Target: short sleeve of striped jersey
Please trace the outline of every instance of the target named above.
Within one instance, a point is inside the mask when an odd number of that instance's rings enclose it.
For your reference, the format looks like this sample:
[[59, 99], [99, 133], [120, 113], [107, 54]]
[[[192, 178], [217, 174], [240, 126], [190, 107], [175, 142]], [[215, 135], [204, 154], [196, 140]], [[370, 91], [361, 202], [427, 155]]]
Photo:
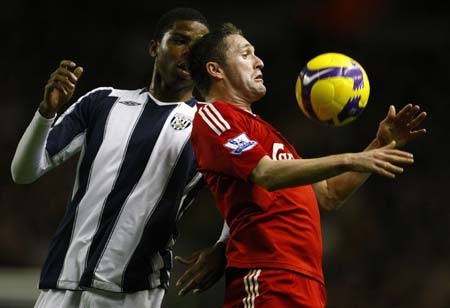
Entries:
[[191, 139], [199, 166], [201, 171], [207, 171], [224, 174], [234, 177], [240, 178], [247, 181], [251, 173], [263, 156], [269, 155], [263, 148], [257, 140], [260, 138], [252, 128], [251, 119], [245, 117], [241, 112], [229, 107], [227, 103], [216, 103], [210, 104], [206, 104], [200, 107], [195, 117]]

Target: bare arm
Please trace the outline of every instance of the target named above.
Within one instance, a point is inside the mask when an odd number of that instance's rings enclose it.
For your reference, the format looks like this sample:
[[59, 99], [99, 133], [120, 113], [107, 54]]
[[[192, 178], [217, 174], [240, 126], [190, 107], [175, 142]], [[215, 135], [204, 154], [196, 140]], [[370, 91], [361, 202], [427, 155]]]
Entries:
[[400, 174], [404, 170], [397, 164], [409, 164], [413, 163], [413, 154], [395, 149], [395, 142], [393, 142], [381, 148], [357, 153], [350, 153], [328, 156], [312, 159], [282, 160], [273, 160], [266, 156], [262, 158], [253, 171], [250, 177], [251, 181], [271, 191], [278, 189], [316, 183], [323, 180], [333, 177], [346, 172], [353, 171], [360, 173], [374, 173], [391, 178], [394, 178], [396, 174]]
[[[418, 128], [427, 115], [425, 112], [420, 112], [420, 106], [416, 105], [408, 104], [401, 109], [397, 114], [394, 106], [390, 106], [387, 116], [381, 121], [375, 138], [364, 151], [368, 151], [379, 148], [393, 141], [396, 141], [396, 147], [401, 147], [412, 140], [425, 134], [426, 130], [422, 128]], [[327, 210], [336, 209], [343, 205], [348, 198], [360, 187], [362, 186], [369, 177], [370, 173], [349, 172], [324, 180], [313, 185], [320, 207]]]

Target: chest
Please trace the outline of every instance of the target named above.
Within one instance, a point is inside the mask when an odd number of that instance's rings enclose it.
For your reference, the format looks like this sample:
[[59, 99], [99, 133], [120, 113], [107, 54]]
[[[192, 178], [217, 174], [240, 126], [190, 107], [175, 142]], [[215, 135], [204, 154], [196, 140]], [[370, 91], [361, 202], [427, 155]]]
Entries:
[[295, 159], [300, 158], [295, 149], [282, 134], [266, 122], [259, 120], [254, 120], [247, 124], [248, 128], [251, 132], [251, 136], [256, 139], [259, 144], [266, 150], [273, 160], [282, 160]]

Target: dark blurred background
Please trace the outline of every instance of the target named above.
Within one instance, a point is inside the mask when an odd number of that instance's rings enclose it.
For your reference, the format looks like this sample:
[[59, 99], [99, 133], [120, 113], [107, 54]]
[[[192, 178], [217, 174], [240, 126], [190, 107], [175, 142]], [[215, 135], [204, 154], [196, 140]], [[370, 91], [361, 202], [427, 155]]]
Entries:
[[[153, 63], [147, 52], [147, 45], [157, 19], [167, 10], [179, 6], [194, 6], [206, 15], [213, 26], [229, 20], [241, 27], [265, 63], [264, 74], [269, 93], [254, 107], [254, 111], [270, 122], [288, 138], [305, 158], [361, 150], [373, 139], [380, 120], [384, 118], [391, 103], [399, 109], [408, 102], [418, 103], [429, 115], [424, 125], [428, 130], [427, 136], [406, 146], [415, 154], [415, 164], [395, 180], [373, 176], [342, 210], [322, 214], [324, 245], [324, 268], [328, 293], [328, 307], [450, 307], [450, 204], [446, 192], [450, 184], [448, 118], [450, 113], [448, 92], [450, 85], [450, 9], [447, 1], [348, 0], [207, 2], [193, 1], [34, 1], [16, 0], [3, 3], [0, 15], [2, 37], [0, 86], [2, 113], [0, 143], [1, 148], [0, 225], [0, 308], [33, 307], [39, 270], [44, 259], [49, 241], [63, 213], [73, 182], [76, 160], [71, 160], [30, 185], [13, 185], [9, 169], [17, 143], [40, 102], [46, 81], [61, 59], [71, 59], [86, 68], [74, 98], [101, 85], [132, 89], [148, 85]], [[364, 66], [371, 82], [371, 94], [367, 108], [357, 121], [341, 128], [319, 126], [305, 118], [296, 104], [294, 88], [298, 73], [308, 60], [318, 54], [329, 51], [340, 52], [351, 56]], [[214, 243], [221, 229], [221, 219], [209, 194], [205, 191], [180, 223], [180, 235], [175, 252], [183, 256]], [[222, 306], [223, 280], [205, 294], [178, 297], [173, 283], [163, 307], [211, 308]], [[176, 264], [172, 276], [172, 283], [181, 275], [185, 267]]]

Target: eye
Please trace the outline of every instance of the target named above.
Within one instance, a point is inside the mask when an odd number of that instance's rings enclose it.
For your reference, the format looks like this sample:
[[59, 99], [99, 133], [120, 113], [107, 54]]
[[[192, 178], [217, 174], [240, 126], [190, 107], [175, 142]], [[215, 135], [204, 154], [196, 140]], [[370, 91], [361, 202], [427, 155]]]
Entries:
[[185, 38], [179, 37], [173, 37], [171, 40], [174, 44], [178, 45], [182, 45], [186, 44], [187, 40]]

